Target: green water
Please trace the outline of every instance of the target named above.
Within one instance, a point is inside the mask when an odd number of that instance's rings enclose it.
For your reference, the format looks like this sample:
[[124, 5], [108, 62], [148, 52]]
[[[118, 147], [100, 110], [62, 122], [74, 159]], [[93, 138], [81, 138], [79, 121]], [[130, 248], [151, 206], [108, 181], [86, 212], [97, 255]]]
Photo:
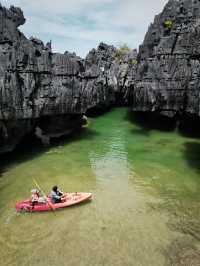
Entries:
[[[102, 265], [111, 266], [132, 265], [137, 266], [178, 265], [200, 265], [200, 158], [200, 140], [180, 135], [178, 132], [160, 131], [145, 127], [135, 121], [126, 108], [117, 108], [99, 118], [91, 118], [88, 126], [82, 133], [48, 148], [42, 148], [36, 145], [29, 147], [17, 152], [8, 160], [3, 160], [0, 165], [0, 265], [37, 265], [98, 266]], [[14, 209], [15, 202], [29, 196], [29, 192], [33, 186], [33, 178], [36, 178], [45, 191], [49, 191], [52, 186], [58, 184], [64, 191], [84, 191], [93, 193], [94, 199], [89, 203], [56, 212], [25, 214], [17, 214]]]

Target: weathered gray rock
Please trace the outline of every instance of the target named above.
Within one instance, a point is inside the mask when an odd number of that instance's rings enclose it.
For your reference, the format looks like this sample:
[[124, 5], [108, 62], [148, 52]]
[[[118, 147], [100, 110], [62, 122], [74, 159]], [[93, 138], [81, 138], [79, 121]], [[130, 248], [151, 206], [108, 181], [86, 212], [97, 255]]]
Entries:
[[126, 56], [122, 62], [117, 62], [113, 56], [117, 48], [101, 43], [97, 50], [93, 49], [84, 60], [72, 53], [66, 52], [64, 54], [52, 53], [51, 48], [51, 41], [45, 45], [41, 40], [34, 37], [27, 39], [17, 28], [26, 22], [22, 12], [19, 8], [12, 7], [9, 9], [0, 6], [0, 152], [10, 151], [15, 147], [26, 134], [36, 129], [37, 136], [41, 138], [43, 142], [49, 142], [50, 137], [58, 137], [82, 126], [85, 121], [83, 114], [89, 109], [94, 107], [105, 108], [115, 103], [117, 97], [121, 98], [123, 103], [125, 101], [129, 85], [134, 79], [134, 70], [130, 66], [129, 61], [129, 57], [136, 57], [135, 53]]
[[88, 79], [86, 83], [86, 87], [85, 91], [87, 94], [88, 103], [87, 104], [88, 108], [96, 107], [101, 108], [105, 108], [111, 106], [115, 104], [126, 104], [131, 97], [128, 97], [134, 83], [135, 78], [136, 64], [133, 65], [131, 60], [136, 60], [137, 54], [136, 50], [131, 51], [128, 55], [127, 53], [122, 60], [118, 60], [115, 55], [117, 49], [113, 46], [100, 43], [97, 49], [94, 49], [90, 51], [85, 60], [85, 77]]
[[[64, 55], [58, 54], [53, 54], [51, 50], [51, 44], [44, 45], [43, 42], [33, 37], [29, 40], [18, 30], [18, 26], [23, 24], [25, 21], [22, 11], [18, 8], [11, 7], [9, 10], [0, 6], [0, 102], [0, 152], [12, 150], [19, 141], [29, 132], [40, 124], [40, 119], [44, 117], [48, 120], [48, 117], [55, 117], [49, 122], [54, 124], [56, 135], [57, 131], [66, 132], [82, 125], [82, 115], [86, 110], [86, 106], [82, 100], [83, 93], [82, 92], [81, 74], [84, 69], [82, 60], [73, 54], [65, 53]], [[48, 135], [49, 125], [43, 128], [44, 132]], [[52, 125], [50, 133], [54, 135]], [[76, 123], [71, 122], [71, 115]]]
[[188, 113], [200, 116], [200, 91], [199, 87], [200, 81], [200, 48], [199, 44], [200, 36], [200, 1], [194, 0], [170, 0], [165, 7], [162, 13], [155, 17], [154, 23], [150, 25], [149, 29], [146, 35], [143, 43], [140, 47], [138, 57], [139, 61], [137, 71], [135, 84], [133, 92], [133, 110], [140, 111], [156, 111], [168, 116], [174, 116], [177, 114], [183, 114]]

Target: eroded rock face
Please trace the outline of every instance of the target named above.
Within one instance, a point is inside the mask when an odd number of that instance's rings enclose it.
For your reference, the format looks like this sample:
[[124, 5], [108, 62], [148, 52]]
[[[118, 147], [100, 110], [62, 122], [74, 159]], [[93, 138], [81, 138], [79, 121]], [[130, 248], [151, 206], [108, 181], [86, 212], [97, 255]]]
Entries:
[[90, 51], [85, 60], [85, 76], [88, 80], [86, 90], [88, 102], [88, 109], [94, 107], [105, 108], [111, 106], [115, 104], [120, 104], [124, 105], [128, 103], [130, 99], [129, 94], [133, 88], [135, 78], [136, 64], [131, 63], [137, 58], [137, 52], [138, 51], [134, 50], [128, 53], [120, 60], [116, 58], [116, 51], [117, 49], [113, 46], [100, 43], [97, 49], [94, 49]]
[[140, 111], [156, 111], [162, 114], [173, 117], [177, 114], [194, 114], [200, 116], [200, 48], [199, 44], [200, 36], [200, 1], [194, 0], [170, 0], [165, 7], [162, 13], [155, 17], [154, 23], [150, 25], [149, 29], [145, 37], [144, 41], [139, 50], [139, 60], [135, 85], [133, 93], [133, 110]]
[[[101, 43], [97, 50], [93, 49], [84, 60], [74, 54], [66, 52], [64, 54], [52, 53], [51, 47], [51, 43], [44, 44], [41, 40], [34, 38], [27, 39], [17, 28], [26, 22], [22, 12], [19, 8], [12, 7], [9, 9], [0, 6], [0, 152], [11, 151], [24, 136], [31, 131], [37, 129], [38, 136], [45, 141], [52, 137], [60, 136], [80, 127], [85, 123], [85, 119], [83, 115], [87, 110], [94, 107], [105, 108], [115, 103], [117, 96], [124, 102], [125, 101], [130, 82], [134, 79], [134, 72], [127, 61], [119, 62], [115, 62], [113, 56], [116, 49], [112, 46]], [[136, 57], [135, 53], [128, 55]]]
[[[51, 50], [51, 44], [44, 45], [43, 42], [35, 38], [28, 39], [18, 30], [18, 26], [23, 24], [25, 21], [22, 11], [18, 8], [12, 7], [8, 9], [0, 7], [0, 102], [0, 152], [8, 151], [13, 149], [23, 136], [35, 128], [39, 122], [40, 118], [45, 117], [54, 116], [54, 122], [56, 133], [58, 130], [58, 121], [55, 117], [60, 116], [59, 121], [63, 119], [62, 124], [60, 121], [60, 132], [66, 132], [71, 124], [71, 129], [76, 128], [82, 124], [81, 117], [86, 110], [86, 106], [83, 97], [81, 81], [82, 81], [81, 74], [84, 69], [82, 59], [72, 54], [67, 53], [63, 54], [53, 54]], [[71, 123], [71, 114], [77, 123]], [[45, 130], [47, 135], [49, 126]], [[53, 127], [51, 127], [51, 134], [53, 134]]]

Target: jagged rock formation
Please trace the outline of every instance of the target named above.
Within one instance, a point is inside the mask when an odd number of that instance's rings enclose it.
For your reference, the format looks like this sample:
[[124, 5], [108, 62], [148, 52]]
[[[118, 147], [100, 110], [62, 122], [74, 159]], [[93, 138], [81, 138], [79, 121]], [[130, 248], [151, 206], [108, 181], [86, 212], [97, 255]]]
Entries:
[[[31, 131], [34, 127], [39, 126], [43, 130], [43, 134], [57, 134], [60, 132], [67, 132], [72, 129], [82, 125], [82, 115], [85, 111], [86, 107], [82, 98], [81, 75], [84, 69], [82, 59], [66, 52], [64, 55], [58, 54], [53, 54], [51, 50], [51, 44], [49, 43], [45, 46], [42, 41], [35, 38], [28, 39], [18, 30], [18, 26], [23, 24], [25, 21], [22, 11], [18, 8], [13, 7], [7, 9], [0, 6], [0, 103], [0, 149], [2, 152], [12, 150], [25, 134]], [[45, 117], [54, 124], [54, 127], [48, 125], [42, 124], [40, 119]]]
[[107, 45], [101, 42], [97, 49], [94, 49], [90, 51], [85, 60], [85, 76], [91, 80], [87, 84], [86, 90], [88, 102], [88, 108], [96, 107], [97, 108], [105, 108], [115, 104], [127, 104], [130, 98], [129, 94], [132, 90], [135, 78], [136, 65], [131, 63], [134, 58], [134, 61], [137, 57], [137, 51], [135, 50], [129, 52], [120, 60], [116, 57], [116, 53], [117, 49], [113, 46]]
[[178, 114], [194, 114], [200, 116], [200, 91], [199, 87], [200, 81], [200, 48], [199, 44], [200, 36], [200, 1], [194, 0], [170, 0], [165, 7], [162, 13], [155, 17], [154, 23], [150, 25], [149, 29], [145, 37], [143, 44], [140, 46], [138, 60], [139, 60], [135, 85], [133, 93], [133, 110], [140, 111], [156, 111], [168, 116], [172, 117]]
[[64, 54], [52, 53], [50, 42], [46, 44], [35, 38], [27, 39], [17, 28], [26, 22], [21, 9], [13, 7], [9, 9], [3, 8], [0, 4], [0, 152], [12, 150], [27, 133], [36, 130], [37, 135], [45, 142], [49, 142], [51, 137], [58, 137], [80, 127], [86, 121], [84, 114], [89, 110], [96, 108], [104, 109], [115, 104], [131, 104], [134, 111], [146, 111], [155, 112], [171, 117], [184, 114], [189, 114], [200, 116], [200, 50], [199, 46], [200, 32], [200, 1], [194, 0], [170, 0], [161, 14], [155, 17], [154, 23], [150, 26], [143, 43], [140, 47], [138, 58], [136, 50], [132, 51], [119, 60], [116, 56], [117, 48], [101, 43], [97, 49], [91, 50], [84, 60], [74, 54], [66, 52]]
[[[84, 60], [74, 54], [66, 53], [62, 54], [52, 53], [51, 47], [51, 43], [43, 44], [43, 42], [35, 38], [27, 39], [17, 28], [26, 22], [21, 9], [13, 7], [6, 9], [0, 5], [0, 152], [10, 151], [15, 147], [26, 134], [36, 129], [36, 133], [44, 142], [48, 143], [50, 137], [58, 137], [80, 127], [85, 121], [83, 114], [90, 108], [97, 107], [104, 108], [116, 102], [117, 92], [122, 99], [134, 77], [134, 71], [125, 60], [120, 63], [115, 61], [113, 57], [116, 48], [104, 44], [100, 44], [97, 50], [92, 50]], [[132, 56], [136, 56], [133, 52]]]

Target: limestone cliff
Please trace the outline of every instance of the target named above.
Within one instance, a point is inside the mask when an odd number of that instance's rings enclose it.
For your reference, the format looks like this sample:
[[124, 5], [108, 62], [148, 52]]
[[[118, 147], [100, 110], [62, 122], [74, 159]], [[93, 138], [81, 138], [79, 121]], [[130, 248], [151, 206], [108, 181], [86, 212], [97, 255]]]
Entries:
[[0, 6], [0, 152], [10, 151], [15, 147], [26, 134], [32, 131], [36, 131], [37, 135], [45, 142], [49, 142], [49, 138], [56, 137], [66, 134], [79, 127], [85, 122], [83, 114], [89, 109], [95, 107], [104, 108], [109, 106], [116, 102], [117, 93], [118, 91], [123, 103], [127, 92], [128, 73], [133, 73], [133, 69], [128, 66], [127, 62], [120, 63], [116, 63], [113, 57], [116, 48], [104, 44], [100, 44], [97, 50], [93, 49], [84, 60], [74, 54], [66, 52], [64, 54], [52, 53], [51, 47], [51, 43], [45, 44], [36, 38], [27, 39], [17, 28], [25, 23], [25, 19], [22, 10], [13, 6], [8, 9]]
[[172, 117], [176, 115], [189, 114], [200, 116], [200, 48], [199, 44], [200, 36], [200, 1], [194, 0], [170, 0], [165, 7], [162, 13], [155, 17], [154, 23], [150, 25], [144, 41], [139, 50], [138, 63], [135, 85], [133, 93], [133, 110], [140, 111], [156, 111], [168, 116]]
[[[84, 69], [82, 59], [72, 54], [67, 53], [63, 54], [53, 54], [51, 50], [51, 44], [44, 45], [43, 42], [35, 38], [28, 39], [18, 30], [18, 26], [23, 24], [25, 21], [22, 11], [18, 8], [12, 7], [9, 9], [0, 6], [0, 152], [12, 150], [21, 139], [25, 135], [38, 125], [44, 134], [55, 134], [67, 132], [72, 129], [82, 125], [82, 115], [86, 109], [83, 97], [81, 83], [81, 74]], [[50, 127], [48, 123], [40, 123], [42, 117], [55, 125]]]
[[194, 0], [169, 0], [162, 13], [156, 16], [154, 21], [149, 28], [143, 43], [140, 47], [138, 57], [135, 49], [119, 60], [116, 56], [117, 49], [113, 46], [100, 43], [97, 49], [92, 49], [84, 59], [68, 52], [63, 54], [53, 53], [51, 47], [51, 43], [45, 44], [36, 38], [27, 39], [17, 28], [26, 22], [21, 9], [13, 7], [9, 9], [0, 6], [0, 152], [11, 151], [26, 134], [32, 131], [36, 131], [37, 135], [47, 143], [51, 137], [58, 137], [80, 127], [85, 123], [84, 114], [89, 110], [96, 108], [104, 109], [113, 105], [132, 105], [132, 110], [155, 112], [171, 117], [191, 115], [200, 117], [200, 50], [199, 46], [200, 34], [200, 1]]
[[97, 107], [101, 108], [105, 108], [116, 104], [121, 105], [128, 104], [130, 99], [129, 94], [132, 90], [135, 78], [136, 65], [131, 63], [131, 62], [137, 58], [137, 51], [133, 50], [124, 55], [120, 60], [116, 56], [117, 49], [113, 46], [100, 43], [97, 49], [94, 49], [90, 51], [85, 60], [85, 77], [91, 80], [87, 84], [86, 92], [88, 101], [87, 108]]

